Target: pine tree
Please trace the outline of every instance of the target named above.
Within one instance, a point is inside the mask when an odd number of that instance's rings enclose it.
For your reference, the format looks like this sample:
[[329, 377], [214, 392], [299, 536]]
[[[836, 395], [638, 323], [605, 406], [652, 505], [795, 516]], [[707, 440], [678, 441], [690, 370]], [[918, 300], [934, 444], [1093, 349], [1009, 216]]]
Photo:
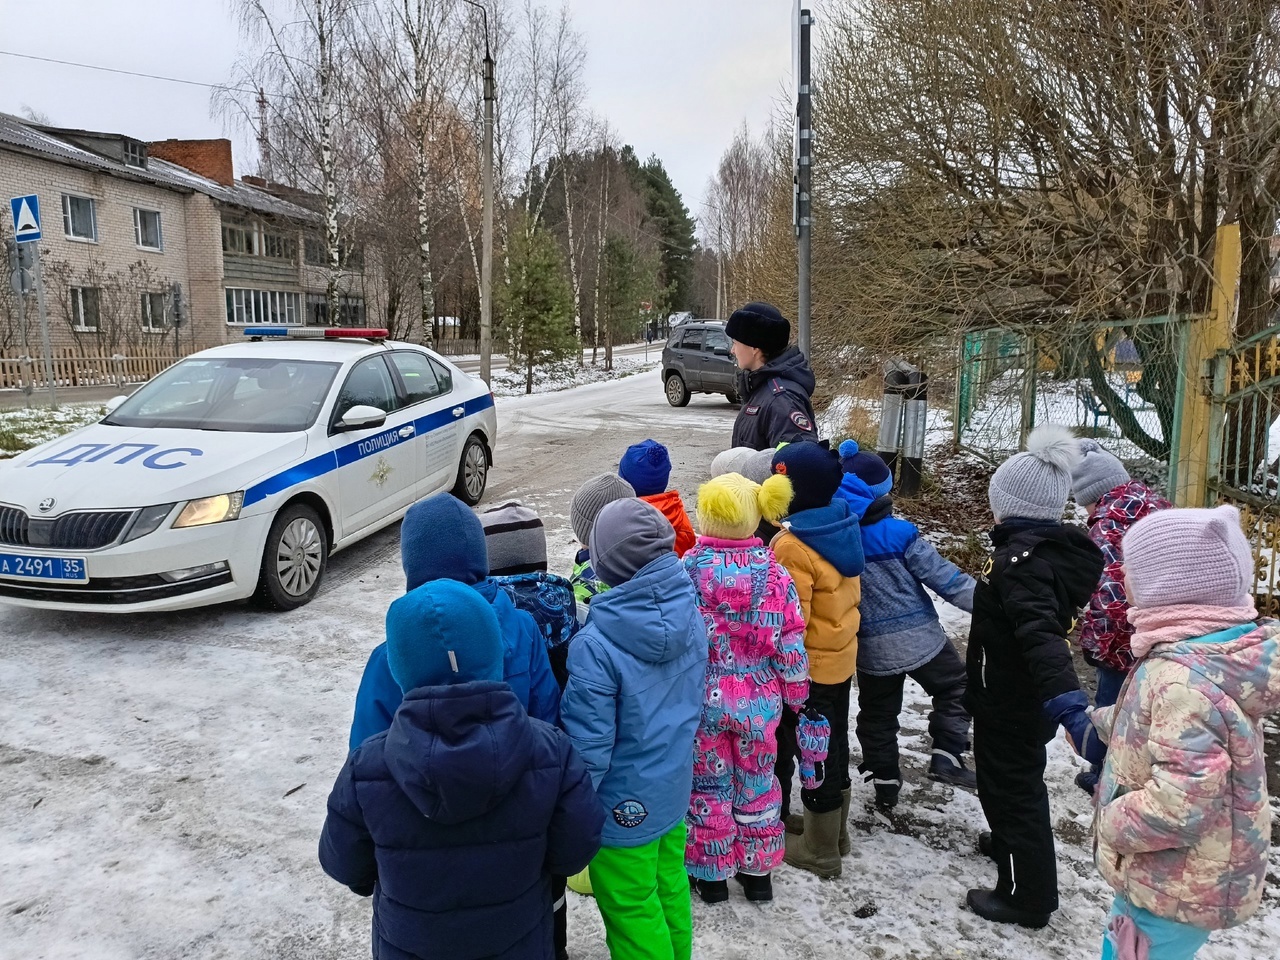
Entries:
[[511, 359], [522, 364], [526, 373], [526, 393], [532, 393], [534, 370], [539, 364], [562, 360], [575, 354], [580, 348], [573, 331], [572, 291], [565, 274], [557, 243], [544, 229], [518, 230], [511, 235], [511, 282], [506, 286], [502, 304], [511, 338], [508, 349]]

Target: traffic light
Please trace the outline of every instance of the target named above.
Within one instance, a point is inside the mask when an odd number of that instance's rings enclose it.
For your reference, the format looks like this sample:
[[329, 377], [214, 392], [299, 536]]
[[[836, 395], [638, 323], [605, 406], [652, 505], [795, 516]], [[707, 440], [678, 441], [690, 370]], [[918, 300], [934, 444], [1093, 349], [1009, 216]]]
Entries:
[[183, 297], [182, 284], [178, 282], [171, 283], [170, 291], [172, 310], [172, 320], [173, 326], [178, 327], [182, 326], [185, 322], [187, 318], [187, 312]]
[[10, 280], [12, 291], [18, 295], [28, 295], [34, 291], [35, 243], [18, 243], [6, 240]]

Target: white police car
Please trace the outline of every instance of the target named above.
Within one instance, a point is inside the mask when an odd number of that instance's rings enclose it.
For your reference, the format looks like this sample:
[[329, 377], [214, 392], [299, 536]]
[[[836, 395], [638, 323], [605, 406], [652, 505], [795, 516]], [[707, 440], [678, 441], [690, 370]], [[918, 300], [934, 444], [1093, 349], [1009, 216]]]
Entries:
[[483, 496], [496, 438], [495, 402], [486, 384], [419, 345], [383, 341], [387, 331], [322, 328], [247, 327], [245, 342], [198, 352], [165, 371], [114, 407], [102, 421], [0, 463], [0, 601], [34, 607], [104, 612], [174, 610], [255, 596], [269, 607], [288, 610], [310, 601], [319, 587], [330, 554], [397, 520], [415, 500], [446, 489], [473, 505]]

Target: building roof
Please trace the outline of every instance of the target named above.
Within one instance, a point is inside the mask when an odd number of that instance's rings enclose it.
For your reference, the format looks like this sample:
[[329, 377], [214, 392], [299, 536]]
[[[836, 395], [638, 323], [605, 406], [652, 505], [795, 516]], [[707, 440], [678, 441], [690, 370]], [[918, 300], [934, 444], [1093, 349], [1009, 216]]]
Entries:
[[[31, 123], [0, 111], [0, 148], [39, 156], [52, 161], [107, 174], [128, 180], [148, 183], [179, 192], [204, 194], [221, 203], [264, 214], [310, 223], [318, 223], [321, 217], [314, 211], [242, 182], [226, 185], [207, 178], [174, 163], [156, 158], [148, 158], [146, 168], [139, 169], [82, 148], [59, 136], [57, 129]], [[87, 132], [67, 130], [67, 134]]]

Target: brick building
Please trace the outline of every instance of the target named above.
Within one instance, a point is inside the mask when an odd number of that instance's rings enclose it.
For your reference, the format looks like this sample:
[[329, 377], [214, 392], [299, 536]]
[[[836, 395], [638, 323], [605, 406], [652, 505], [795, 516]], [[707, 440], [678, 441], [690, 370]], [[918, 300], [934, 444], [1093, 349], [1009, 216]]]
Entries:
[[[0, 200], [33, 193], [39, 196], [43, 235], [40, 245], [48, 314], [55, 349], [73, 347], [86, 353], [124, 353], [142, 346], [180, 354], [239, 338], [239, 329], [248, 323], [321, 324], [327, 323], [325, 251], [320, 213], [306, 205], [307, 195], [292, 193], [292, 200], [257, 178], [234, 179], [230, 141], [224, 139], [142, 142], [123, 135], [48, 127], [0, 113]], [[365, 268], [359, 250], [347, 254], [338, 282], [342, 300], [340, 323], [365, 323]], [[0, 286], [0, 351], [13, 351], [20, 343], [15, 299], [6, 283]], [[180, 284], [189, 320], [178, 327], [173, 324], [173, 285]], [[36, 352], [39, 334], [33, 319], [35, 298], [29, 298], [27, 334]], [[11, 240], [13, 226], [6, 213], [0, 237]]]

